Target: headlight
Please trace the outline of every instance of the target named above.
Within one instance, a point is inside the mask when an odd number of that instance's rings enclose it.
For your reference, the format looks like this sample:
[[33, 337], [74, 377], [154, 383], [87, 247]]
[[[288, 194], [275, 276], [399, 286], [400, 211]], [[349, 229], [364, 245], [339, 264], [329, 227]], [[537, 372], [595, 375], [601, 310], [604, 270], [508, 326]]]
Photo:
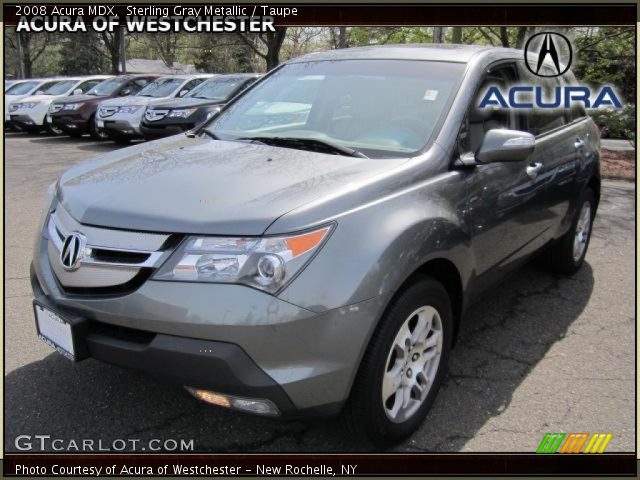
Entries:
[[21, 109], [21, 104], [19, 103], [14, 103], [10, 105], [9, 110], [11, 112], [18, 110], [20, 107]]
[[198, 110], [197, 108], [190, 108], [186, 109], [181, 109], [173, 110], [169, 112], [168, 117], [186, 118]]
[[144, 106], [140, 105], [130, 105], [132, 106], [127, 106], [119, 107], [118, 110], [119, 113], [123, 113], [130, 114], [135, 112]]
[[63, 107], [64, 110], [70, 110], [74, 111], [79, 109], [80, 108], [85, 104], [83, 103], [74, 103], [70, 104], [65, 104]]
[[20, 108], [24, 108], [31, 109], [35, 107], [41, 103], [42, 102], [28, 102], [19, 104]]
[[272, 293], [276, 292], [294, 278], [314, 255], [326, 239], [332, 227], [327, 226], [317, 230], [300, 234], [284, 236], [255, 238], [211, 237], [200, 236], [187, 238], [178, 248], [156, 274], [154, 279], [159, 280], [223, 283], [236, 283], [243, 284]]
[[63, 108], [64, 105], [60, 104], [56, 104], [52, 103], [49, 108], [49, 113], [55, 113], [59, 111]]

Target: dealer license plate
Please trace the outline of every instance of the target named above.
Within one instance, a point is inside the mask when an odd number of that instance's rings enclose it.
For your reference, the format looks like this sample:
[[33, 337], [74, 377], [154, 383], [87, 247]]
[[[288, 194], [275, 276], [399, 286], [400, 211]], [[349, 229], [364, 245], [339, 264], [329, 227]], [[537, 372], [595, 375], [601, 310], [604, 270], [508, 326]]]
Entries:
[[75, 354], [71, 324], [66, 321], [60, 316], [54, 312], [36, 303], [34, 305], [38, 334], [39, 338], [70, 360], [75, 360]]

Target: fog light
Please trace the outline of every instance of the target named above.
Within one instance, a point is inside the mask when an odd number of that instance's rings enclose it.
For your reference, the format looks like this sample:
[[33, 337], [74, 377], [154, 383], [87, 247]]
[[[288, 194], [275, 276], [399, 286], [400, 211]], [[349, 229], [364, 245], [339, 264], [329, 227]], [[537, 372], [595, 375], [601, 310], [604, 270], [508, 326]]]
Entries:
[[217, 393], [204, 390], [196, 389], [189, 387], [185, 388], [195, 397], [205, 402], [209, 403], [223, 407], [229, 408], [231, 405], [228, 397]]
[[255, 399], [232, 396], [186, 386], [187, 391], [200, 400], [208, 403], [227, 408], [230, 408], [260, 415], [271, 416], [278, 416], [280, 413], [276, 406], [269, 399]]

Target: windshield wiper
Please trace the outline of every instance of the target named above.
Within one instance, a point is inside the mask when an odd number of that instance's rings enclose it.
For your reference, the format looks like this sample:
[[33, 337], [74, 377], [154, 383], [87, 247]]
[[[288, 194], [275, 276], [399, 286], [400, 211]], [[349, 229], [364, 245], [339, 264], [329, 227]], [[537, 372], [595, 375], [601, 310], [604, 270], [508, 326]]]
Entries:
[[243, 141], [253, 141], [262, 143], [267, 145], [287, 147], [321, 152], [326, 153], [333, 153], [347, 156], [363, 158], [369, 158], [364, 154], [357, 150], [330, 142], [329, 141], [312, 138], [284, 137], [241, 137], [236, 140]]
[[205, 129], [200, 129], [199, 131], [196, 127], [196, 129], [189, 130], [185, 132], [185, 135], [189, 138], [194, 138], [198, 135], [200, 134], [204, 134], [213, 140], [220, 140], [218, 136], [217, 136], [211, 132]]

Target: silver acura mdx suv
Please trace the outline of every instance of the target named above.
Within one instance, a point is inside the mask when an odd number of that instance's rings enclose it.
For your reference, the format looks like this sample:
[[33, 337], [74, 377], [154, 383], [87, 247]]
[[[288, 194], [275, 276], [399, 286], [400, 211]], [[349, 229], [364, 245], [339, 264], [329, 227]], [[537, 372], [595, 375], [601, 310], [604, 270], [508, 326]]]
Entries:
[[451, 349], [467, 310], [480, 293], [539, 251], [557, 273], [572, 274], [584, 261], [599, 197], [599, 138], [593, 122], [581, 108], [516, 110], [478, 107], [478, 97], [489, 86], [533, 81], [547, 89], [576, 81], [571, 73], [555, 78], [530, 78], [519, 50], [470, 46], [392, 46], [348, 49], [307, 55], [281, 65], [232, 101], [204, 126], [183, 134], [113, 152], [79, 164], [65, 172], [50, 189], [31, 268], [38, 336], [72, 360], [93, 358], [157, 375], [183, 384], [194, 396], [213, 404], [264, 415], [283, 416], [342, 413], [349, 428], [380, 446], [401, 440], [413, 432], [425, 418], [443, 379]]

